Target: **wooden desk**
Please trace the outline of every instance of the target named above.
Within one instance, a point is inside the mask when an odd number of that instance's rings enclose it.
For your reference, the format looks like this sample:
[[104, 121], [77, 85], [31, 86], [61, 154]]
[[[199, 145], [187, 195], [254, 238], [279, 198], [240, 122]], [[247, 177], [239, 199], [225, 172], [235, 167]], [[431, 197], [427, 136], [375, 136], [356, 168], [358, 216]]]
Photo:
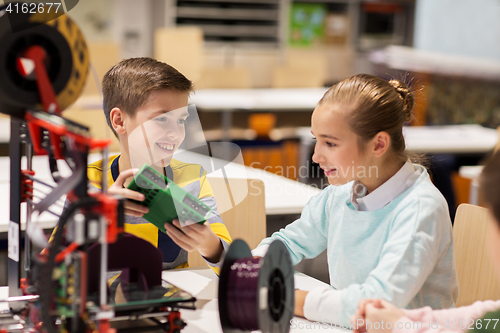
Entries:
[[190, 97], [190, 103], [194, 103], [198, 109], [205, 111], [237, 110], [254, 111], [264, 111], [275, 110], [294, 111], [313, 110], [328, 88], [270, 88], [268, 89], [212, 89], [198, 90]]
[[433, 154], [442, 153], [462, 154], [473, 153], [485, 153], [493, 149], [499, 138], [496, 129], [486, 128], [476, 124], [468, 125], [427, 126], [409, 126], [403, 128], [403, 132], [406, 142], [406, 148], [411, 151], [419, 153], [429, 153]]

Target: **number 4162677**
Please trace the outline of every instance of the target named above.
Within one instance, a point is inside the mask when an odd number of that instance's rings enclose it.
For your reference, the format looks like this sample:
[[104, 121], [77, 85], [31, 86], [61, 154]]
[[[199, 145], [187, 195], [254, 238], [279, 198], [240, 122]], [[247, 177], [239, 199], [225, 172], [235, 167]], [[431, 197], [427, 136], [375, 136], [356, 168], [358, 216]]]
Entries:
[[9, 3], [5, 11], [9, 13], [22, 13], [26, 14], [45, 13], [51, 13], [49, 12], [58, 13], [61, 9], [61, 3], [52, 3], [46, 2], [48, 3], [39, 2], [41, 3]]

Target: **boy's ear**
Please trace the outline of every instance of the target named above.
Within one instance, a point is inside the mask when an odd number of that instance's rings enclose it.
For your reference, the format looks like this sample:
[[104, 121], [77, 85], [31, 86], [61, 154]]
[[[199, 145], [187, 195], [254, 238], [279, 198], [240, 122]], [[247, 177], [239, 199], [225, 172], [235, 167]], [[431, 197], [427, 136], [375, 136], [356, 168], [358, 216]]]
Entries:
[[390, 136], [387, 132], [383, 131], [377, 133], [372, 140], [372, 151], [374, 155], [374, 156], [379, 157], [385, 154], [389, 148], [390, 146], [391, 140]]
[[110, 112], [110, 121], [111, 125], [117, 134], [126, 134], [126, 130], [124, 124], [124, 112], [119, 108], [114, 107]]

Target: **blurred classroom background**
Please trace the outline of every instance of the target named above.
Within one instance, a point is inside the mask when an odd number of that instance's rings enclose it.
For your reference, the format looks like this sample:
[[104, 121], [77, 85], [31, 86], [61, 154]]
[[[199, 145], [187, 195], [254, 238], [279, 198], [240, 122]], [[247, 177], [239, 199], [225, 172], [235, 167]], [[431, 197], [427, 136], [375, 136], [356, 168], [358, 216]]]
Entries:
[[[329, 86], [348, 76], [358, 73], [370, 73], [386, 78], [402, 79], [413, 88], [416, 98], [414, 119], [409, 126], [476, 124], [493, 129], [500, 125], [500, 3], [495, 0], [388, 0], [382, 1], [340, 0], [84, 0], [68, 13], [80, 27], [88, 43], [93, 67], [82, 97], [64, 115], [90, 126], [96, 137], [110, 136], [103, 116], [99, 82], [107, 70], [121, 59], [130, 57], [151, 56], [174, 66], [194, 82], [197, 91], [193, 97], [207, 141], [231, 140], [241, 147], [245, 163], [300, 181], [322, 187], [328, 185], [310, 158], [312, 148], [307, 129], [315, 103]], [[437, 185], [447, 197], [452, 215], [458, 204], [469, 201], [471, 177], [461, 178], [458, 172], [460, 166], [478, 164], [487, 152], [483, 149], [477, 152], [466, 151], [426, 150], [424, 145], [417, 153], [426, 153]], [[313, 101], [294, 106], [292, 97], [297, 100], [308, 99]], [[111, 150], [118, 150], [116, 140]]]
[[[296, 98], [300, 98], [301, 91], [319, 96], [334, 83], [355, 73], [370, 73], [386, 78], [401, 78], [413, 87], [416, 97], [415, 118], [410, 125], [439, 125], [478, 124], [488, 128], [496, 128], [500, 123], [500, 4], [494, 0], [415, 0], [385, 1], [329, 0], [296, 1], [288, 0], [142, 0], [86, 0], [80, 2], [69, 14], [81, 28], [88, 42], [95, 74], [99, 81], [110, 67], [122, 58], [150, 56], [173, 65], [193, 81], [198, 92], [193, 97], [193, 101], [207, 89], [237, 89], [240, 94], [244, 89], [295, 88]], [[304, 155], [313, 153], [301, 151], [301, 128], [310, 126], [310, 116], [314, 106], [291, 108], [279, 100], [265, 112], [266, 105], [246, 107], [231, 101], [232, 91], [221, 90], [226, 103], [205, 108], [203, 98], [199, 98], [198, 113], [207, 141], [230, 140], [239, 144], [246, 164], [319, 186], [326, 186], [321, 173], [312, 163], [306, 163], [309, 172], [301, 177], [294, 169], [304, 164]], [[469, 201], [470, 180], [459, 177], [458, 168], [462, 165], [478, 164], [485, 155], [485, 151], [448, 154], [431, 152], [428, 156], [438, 184], [448, 199], [452, 215], [458, 203]], [[90, 75], [83, 97], [65, 115], [88, 123], [99, 137], [106, 129], [105, 121], [95, 122], [101, 115], [98, 83]]]
[[[500, 124], [500, 4], [497, 0], [387, 0], [383, 1], [345, 0], [81, 0], [69, 14], [80, 27], [87, 40], [93, 67], [82, 97], [63, 114], [88, 126], [96, 137], [113, 137], [107, 127], [102, 110], [99, 82], [109, 68], [123, 58], [149, 56], [172, 65], [194, 82], [196, 93], [192, 96], [207, 141], [231, 141], [240, 145], [245, 165], [256, 167], [321, 188], [328, 184], [310, 158], [314, 144], [309, 133], [311, 111], [326, 89], [336, 82], [357, 73], [370, 73], [387, 79], [394, 78], [405, 81], [414, 91], [416, 100], [413, 120], [408, 126], [422, 129], [412, 133], [414, 151], [427, 157], [430, 171], [436, 184], [448, 200], [452, 217], [458, 204], [477, 200], [474, 184], [479, 169], [475, 168], [492, 150], [498, 139], [497, 128]], [[268, 233], [293, 220], [294, 216], [267, 216]], [[469, 125], [473, 127], [446, 127], [430, 134], [424, 130], [451, 125]], [[472, 148], [459, 142], [464, 139], [475, 144]], [[116, 139], [110, 151], [117, 151], [119, 147]], [[448, 143], [435, 145], [444, 137], [448, 137]]]

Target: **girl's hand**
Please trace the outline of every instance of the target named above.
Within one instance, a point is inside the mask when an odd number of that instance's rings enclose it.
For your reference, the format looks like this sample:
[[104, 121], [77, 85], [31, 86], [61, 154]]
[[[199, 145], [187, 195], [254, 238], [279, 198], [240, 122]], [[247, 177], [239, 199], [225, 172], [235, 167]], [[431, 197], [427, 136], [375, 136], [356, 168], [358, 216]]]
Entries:
[[215, 263], [219, 261], [223, 250], [222, 244], [219, 238], [212, 230], [207, 222], [201, 224], [188, 221], [186, 226], [181, 227], [180, 223], [178, 219], [173, 219], [172, 224], [168, 223], [165, 224], [165, 228], [169, 237], [179, 246], [189, 252], [196, 250], [210, 262]]
[[367, 304], [379, 304], [379, 300], [377, 299], [372, 299], [368, 298], [366, 299], [362, 299], [358, 304], [358, 308], [356, 312], [357, 313], [359, 313], [359, 317], [365, 319], [366, 312], [365, 314]]
[[[396, 328], [396, 323], [400, 318], [404, 316], [404, 312], [385, 300], [377, 300], [374, 302], [366, 304], [365, 314], [366, 322], [372, 323], [366, 325], [367, 331], [369, 333], [390, 333], [395, 326]], [[376, 330], [375, 326], [380, 327]], [[387, 325], [390, 321], [391, 325]], [[375, 323], [380, 323], [376, 326]]]
[[305, 299], [308, 293], [309, 292], [297, 289], [295, 291], [295, 300], [294, 315], [302, 317], [304, 317], [304, 310], [303, 310], [305, 302]]
[[358, 307], [354, 315], [350, 318], [354, 333], [363, 333], [367, 332], [365, 322], [366, 324], [366, 316], [365, 318], [366, 312], [366, 305], [368, 304], [372, 304], [376, 302], [377, 302], [378, 305], [378, 300], [376, 299], [361, 299], [359, 303], [358, 302]]
[[[116, 194], [128, 199], [139, 201], [143, 201], [145, 198], [144, 194], [124, 188], [124, 184], [127, 179], [139, 171], [138, 169], [130, 169], [120, 173], [115, 182], [108, 188], [108, 193], [112, 194]], [[126, 200], [124, 205], [125, 209], [125, 214], [138, 217], [141, 217], [149, 211], [149, 208], [130, 201]]]
[[[391, 332], [392, 329], [385, 330], [381, 328], [387, 328], [386, 322], [389, 318], [393, 319], [392, 314], [398, 316], [390, 326], [394, 327], [395, 322], [405, 314], [400, 310], [390, 303], [380, 299], [362, 299], [359, 303], [356, 312], [351, 318], [351, 323], [354, 329], [353, 330], [354, 333], [377, 332]], [[373, 328], [375, 322], [379, 322], [380, 329], [377, 330]], [[367, 321], [371, 322], [371, 325], [366, 326]], [[382, 316], [379, 318], [372, 318], [378, 315]], [[368, 308], [370, 309], [371, 313], [367, 314]], [[382, 326], [382, 320], [384, 321], [384, 325]]]

